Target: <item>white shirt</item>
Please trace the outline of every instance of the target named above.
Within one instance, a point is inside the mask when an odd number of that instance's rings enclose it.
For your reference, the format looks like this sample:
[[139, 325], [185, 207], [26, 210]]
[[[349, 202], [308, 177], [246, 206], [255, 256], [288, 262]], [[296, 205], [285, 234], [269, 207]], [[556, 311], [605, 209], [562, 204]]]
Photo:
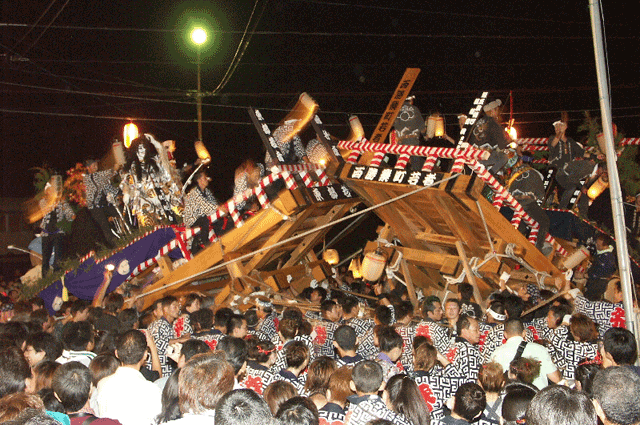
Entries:
[[161, 391], [154, 383], [147, 381], [139, 371], [129, 367], [120, 366], [114, 374], [102, 379], [98, 384], [96, 401], [97, 407], [96, 413], [98, 417], [116, 419], [123, 425], [141, 425], [154, 423], [154, 419], [161, 411]]
[[[547, 348], [537, 343], [528, 342], [523, 352], [522, 357], [535, 359], [541, 362], [539, 376], [533, 381], [533, 385], [541, 389], [545, 388], [548, 384], [547, 375], [555, 372], [557, 369], [551, 358]], [[491, 357], [491, 361], [499, 363], [503, 367], [503, 371], [507, 371], [511, 362], [515, 356], [519, 345], [524, 339], [520, 336], [510, 338], [501, 346], [496, 349]]]

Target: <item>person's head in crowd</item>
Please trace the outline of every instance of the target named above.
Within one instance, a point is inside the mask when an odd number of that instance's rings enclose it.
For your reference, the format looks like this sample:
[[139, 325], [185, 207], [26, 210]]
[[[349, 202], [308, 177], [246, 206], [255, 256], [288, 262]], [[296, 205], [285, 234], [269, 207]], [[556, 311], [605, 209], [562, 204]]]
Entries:
[[480, 417], [486, 406], [486, 396], [484, 391], [477, 383], [465, 383], [458, 388], [453, 399], [453, 407], [451, 410], [453, 418], [462, 419], [470, 423], [475, 421]]
[[550, 385], [541, 390], [534, 396], [529, 405], [526, 412], [525, 419], [527, 425], [565, 425], [569, 424], [584, 425], [596, 425], [597, 421], [597, 415], [593, 404], [587, 395], [583, 392], [560, 385]]
[[85, 405], [89, 399], [92, 385], [92, 377], [89, 368], [78, 362], [72, 361], [59, 366], [53, 376], [52, 384], [52, 388], [57, 398], [64, 407], [66, 414], [73, 413], [80, 411]]
[[581, 313], [576, 313], [571, 316], [569, 328], [572, 335], [576, 341], [581, 342], [595, 343], [598, 339], [599, 335], [594, 321], [589, 317]]
[[394, 310], [395, 308], [395, 314], [396, 322], [400, 324], [408, 325], [413, 318], [413, 306], [410, 301], [402, 301], [395, 305]]
[[143, 288], [138, 285], [131, 285], [129, 289], [129, 297], [130, 297], [127, 301], [127, 303], [130, 307], [135, 309], [140, 314], [144, 309], [144, 298], [139, 296], [143, 293]]
[[298, 321], [294, 319], [283, 318], [280, 322], [278, 331], [280, 338], [283, 343], [294, 339], [298, 335], [298, 331], [299, 325]]
[[263, 391], [263, 398], [267, 403], [273, 415], [275, 415], [279, 408], [285, 401], [298, 395], [298, 392], [293, 384], [287, 381], [282, 380], [278, 380], [269, 384]]
[[24, 391], [27, 386], [28, 382], [32, 377], [32, 371], [21, 350], [16, 347], [8, 347], [0, 351], [0, 398], [10, 394]]
[[329, 378], [328, 384], [327, 397], [328, 401], [339, 405], [344, 408], [347, 401], [347, 397], [354, 395], [354, 391], [350, 387], [350, 383], [352, 379], [351, 373], [352, 371], [350, 366], [342, 366], [334, 371]]
[[48, 360], [55, 361], [62, 353], [62, 346], [54, 336], [46, 332], [35, 332], [37, 333], [30, 334], [25, 341], [25, 345], [24, 354], [30, 366], [33, 367], [40, 362]]
[[120, 360], [113, 354], [100, 354], [93, 358], [90, 363], [89, 368], [92, 374], [93, 380], [92, 378], [93, 384], [96, 388], [98, 384], [102, 379], [115, 373], [118, 368], [122, 364]]
[[195, 355], [182, 367], [179, 377], [179, 396], [180, 410], [182, 414], [201, 414], [213, 410], [222, 396], [233, 389], [234, 383], [234, 370], [230, 363], [213, 353]]
[[637, 358], [637, 345], [634, 335], [627, 329], [614, 327], [605, 332], [600, 350], [603, 361], [603, 366], [606, 368], [612, 366], [633, 365]]
[[276, 413], [275, 417], [280, 425], [319, 425], [319, 417], [317, 409], [314, 403], [306, 397], [299, 396], [295, 396], [282, 404]]
[[156, 418], [156, 422], [159, 424], [178, 419], [182, 417], [180, 410], [179, 395], [179, 376], [182, 369], [176, 369], [167, 380], [163, 388], [161, 398], [161, 411]]
[[525, 329], [523, 324], [520, 319], [509, 319], [505, 324], [504, 329], [504, 333], [505, 339], [516, 337], [523, 337]]
[[546, 318], [547, 326], [551, 329], [555, 329], [562, 324], [565, 315], [571, 314], [571, 309], [564, 305], [552, 305], [549, 309]]
[[273, 417], [268, 405], [256, 392], [248, 389], [236, 389], [224, 395], [218, 403], [215, 409], [215, 413], [214, 422], [219, 425], [271, 425]]
[[380, 304], [375, 308], [374, 313], [374, 321], [376, 325], [383, 325], [388, 326], [392, 324], [393, 314], [390, 308], [384, 305]]
[[416, 382], [405, 374], [396, 374], [387, 381], [382, 397], [389, 409], [396, 413], [404, 415], [412, 425], [430, 425], [430, 419], [429, 408], [426, 403]]
[[612, 238], [607, 235], [603, 233], [599, 233], [596, 237], [595, 242], [597, 251], [601, 251], [613, 245], [613, 242]]
[[281, 318], [282, 320], [286, 319], [290, 319], [294, 320], [299, 323], [301, 323], [304, 319], [304, 315], [300, 309], [296, 307], [288, 306], [283, 310]]
[[359, 302], [357, 298], [353, 296], [347, 296], [343, 298], [341, 303], [343, 311], [343, 317], [346, 321], [346, 319], [350, 319], [354, 317], [357, 317], [360, 310], [359, 307]]
[[268, 297], [264, 296], [259, 296], [256, 300], [256, 312], [260, 321], [271, 315], [274, 311], [273, 305], [271, 301]]
[[93, 325], [87, 321], [79, 321], [77, 322], [69, 322], [63, 326], [61, 337], [63, 348], [70, 351], [91, 351], [94, 346], [94, 332]]
[[422, 305], [422, 311], [424, 319], [429, 319], [433, 321], [438, 322], [442, 320], [443, 314], [443, 310], [441, 301], [435, 294], [430, 296], [426, 297]]
[[117, 338], [115, 352], [116, 357], [121, 361], [123, 366], [135, 367], [135, 369], [139, 369], [146, 361], [148, 352], [147, 347], [147, 342], [144, 333], [138, 330], [131, 330], [124, 333]]
[[33, 311], [35, 311], [41, 309], [45, 309], [45, 304], [44, 300], [40, 297], [39, 296], [35, 296], [30, 299], [29, 302], [31, 304]]
[[284, 348], [287, 367], [285, 368], [297, 376], [308, 366], [310, 358], [310, 353], [309, 349], [305, 343], [301, 341], [293, 341]]
[[460, 315], [461, 309], [461, 305], [459, 300], [455, 298], [448, 298], [444, 304], [444, 315], [448, 322], [453, 325], [458, 321]]
[[19, 348], [22, 348], [24, 342], [29, 334], [29, 330], [25, 323], [17, 321], [15, 322], [9, 322], [0, 324], [0, 336], [3, 336], [12, 341], [15, 346]]
[[212, 352], [210, 348], [204, 341], [196, 339], [189, 339], [182, 344], [177, 364], [178, 368], [182, 367], [193, 357], [198, 354], [208, 353]]
[[162, 317], [170, 323], [172, 323], [179, 317], [180, 313], [180, 305], [178, 300], [175, 296], [167, 295], [160, 300], [162, 311]]
[[244, 316], [247, 323], [247, 328], [251, 331], [255, 330], [259, 323], [259, 319], [255, 308], [251, 308], [246, 311], [245, 310]]
[[41, 399], [38, 395], [25, 393], [16, 393], [5, 396], [0, 400], [0, 423], [14, 424], [19, 423], [23, 414], [30, 411], [34, 411], [44, 413], [45, 410], [44, 405]]
[[157, 299], [152, 303], [151, 310], [153, 314], [154, 320], [158, 319], [162, 317], [162, 299]]
[[309, 300], [310, 302], [315, 304], [319, 304], [327, 298], [327, 290], [321, 286], [317, 286], [316, 288], [312, 288], [309, 292]]
[[421, 343], [415, 346], [414, 351], [414, 369], [417, 371], [423, 371], [427, 372], [431, 370], [435, 365], [437, 361], [437, 351], [435, 347], [431, 344], [430, 340], [426, 340]]
[[395, 424], [391, 421], [386, 419], [379, 418], [375, 418], [377, 419], [373, 419], [367, 422], [366, 425], [391, 425]]
[[478, 382], [485, 392], [486, 393], [500, 393], [504, 387], [505, 381], [504, 373], [501, 365], [496, 362], [489, 362], [482, 365], [479, 370], [478, 378]]
[[14, 321], [29, 322], [30, 314], [33, 311], [30, 303], [24, 300], [14, 301], [14, 315], [11, 320]]
[[271, 341], [261, 340], [255, 337], [248, 340], [248, 358], [260, 364], [269, 368], [275, 363], [277, 355], [276, 346]]
[[54, 361], [46, 360], [38, 363], [36, 366], [32, 368], [32, 379], [28, 380], [26, 391], [30, 393], [36, 393], [45, 388], [51, 388], [51, 386], [53, 375], [60, 364]]
[[53, 330], [54, 321], [52, 317], [51, 317], [46, 309], [39, 309], [32, 311], [29, 315], [29, 321], [37, 325], [38, 329], [44, 332], [52, 332]]
[[124, 304], [124, 299], [123, 295], [119, 293], [114, 291], [107, 295], [104, 301], [104, 312], [111, 315], [116, 316], [122, 308]]
[[581, 390], [591, 397], [592, 395], [592, 385], [594, 377], [599, 371], [603, 369], [602, 362], [599, 360], [582, 359], [577, 365], [575, 371], [575, 383], [576, 389]]
[[226, 326], [229, 318], [234, 314], [233, 310], [227, 307], [221, 307], [215, 312], [214, 323], [214, 328], [226, 334], [227, 332]]
[[524, 300], [520, 297], [514, 294], [506, 294], [503, 299], [504, 305], [507, 313], [507, 317], [512, 319], [516, 318], [520, 318], [525, 308], [525, 304]]
[[123, 332], [134, 329], [138, 329], [138, 312], [133, 308], [122, 309], [118, 314], [117, 317], [120, 323], [120, 330]]
[[212, 310], [207, 308], [202, 308], [192, 313], [191, 312], [190, 320], [193, 328], [196, 333], [209, 331], [213, 328], [213, 324], [214, 314]]
[[246, 363], [248, 355], [248, 350], [247, 343], [241, 338], [227, 336], [222, 338], [216, 346], [216, 350], [224, 352], [226, 360], [230, 363], [234, 370], [234, 375], [238, 377], [243, 374], [246, 369]]
[[356, 353], [357, 335], [355, 329], [348, 325], [340, 325], [334, 332], [334, 340], [333, 345], [340, 357], [349, 356], [354, 356]]
[[606, 425], [635, 425], [640, 423], [640, 376], [636, 373], [628, 368], [623, 366], [612, 366], [597, 373], [593, 381], [592, 391], [595, 409], [602, 422]]
[[227, 335], [238, 338], [243, 338], [248, 334], [247, 322], [243, 314], [233, 314], [227, 321], [226, 330], [227, 328]]
[[529, 384], [533, 384], [533, 381], [539, 376], [541, 365], [538, 360], [530, 358], [521, 357], [511, 361], [508, 370], [508, 375], [510, 379]]
[[202, 304], [202, 296], [196, 293], [190, 293], [185, 296], [184, 300], [183, 309], [188, 313], [192, 313], [200, 309]]
[[460, 297], [461, 302], [463, 302], [467, 303], [471, 302], [471, 298], [473, 297], [473, 289], [472, 285], [466, 282], [460, 282], [457, 287]]
[[360, 396], [363, 395], [377, 394], [383, 384], [384, 374], [382, 367], [376, 361], [366, 360], [356, 364], [352, 370], [352, 379], [350, 383], [350, 388]]
[[383, 326], [376, 332], [378, 340], [378, 346], [381, 352], [388, 356], [391, 361], [394, 362], [398, 361], [402, 353], [403, 345], [403, 340], [394, 327], [390, 326]]
[[320, 305], [321, 314], [324, 319], [333, 322], [338, 322], [341, 318], [341, 310], [339, 306], [335, 301], [331, 300], [323, 300]]
[[337, 368], [337, 364], [335, 360], [327, 356], [320, 356], [310, 363], [307, 370], [307, 378], [304, 387], [305, 393], [310, 395], [319, 394], [325, 396], [328, 388], [328, 384], [330, 376]]
[[505, 388], [501, 409], [501, 425], [522, 425], [526, 423], [525, 420], [526, 411], [531, 401], [537, 393], [537, 388], [518, 383], [510, 383]]
[[98, 332], [98, 339], [93, 350], [97, 354], [103, 354], [108, 353], [112, 354], [115, 352], [117, 340], [120, 334], [118, 330], [114, 329], [113, 330], [103, 331]]
[[478, 321], [474, 318], [464, 314], [459, 316], [459, 318], [456, 323], [456, 328], [458, 336], [464, 339], [471, 344], [477, 344], [480, 339], [480, 332], [479, 325]]
[[491, 303], [487, 309], [487, 318], [486, 323], [502, 323], [506, 322], [508, 318], [508, 314], [507, 309], [502, 301], [502, 297], [501, 299], [493, 301]]

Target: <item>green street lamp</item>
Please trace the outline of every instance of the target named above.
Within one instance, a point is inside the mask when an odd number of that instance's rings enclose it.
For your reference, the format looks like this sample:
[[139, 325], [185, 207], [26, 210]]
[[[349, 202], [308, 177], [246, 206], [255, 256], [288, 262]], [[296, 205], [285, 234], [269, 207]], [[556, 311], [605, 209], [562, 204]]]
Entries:
[[207, 33], [202, 27], [197, 27], [192, 30], [190, 34], [192, 42], [196, 45], [197, 55], [197, 90], [196, 94], [197, 104], [198, 136], [198, 140], [202, 141], [202, 104], [201, 81], [201, 64], [200, 51], [201, 47], [207, 40]]

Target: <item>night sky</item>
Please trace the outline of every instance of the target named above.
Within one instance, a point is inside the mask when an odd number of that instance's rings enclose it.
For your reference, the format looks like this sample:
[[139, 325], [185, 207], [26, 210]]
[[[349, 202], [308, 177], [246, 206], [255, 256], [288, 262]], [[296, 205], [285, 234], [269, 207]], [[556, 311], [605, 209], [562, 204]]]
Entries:
[[[0, 134], [2, 145], [2, 197], [34, 195], [32, 167], [46, 165], [63, 172], [86, 158], [104, 156], [113, 138], [119, 138], [127, 118], [132, 118], [142, 131], [154, 134], [158, 140], [175, 139], [178, 144], [177, 158], [180, 163], [196, 160], [193, 146], [197, 133], [194, 93], [196, 86], [196, 51], [185, 39], [194, 19], [209, 25], [211, 42], [202, 50], [202, 91], [213, 91], [223, 81], [228, 81], [217, 93], [204, 99], [204, 141], [213, 157], [212, 171], [214, 191], [221, 200], [231, 195], [234, 168], [247, 158], [262, 160], [264, 149], [246, 110], [249, 105], [261, 110], [274, 129], [301, 92], [308, 92], [320, 105], [319, 115], [336, 138], [348, 136], [347, 114], [358, 114], [369, 137], [406, 67], [422, 69], [412, 92], [425, 117], [434, 110], [445, 114], [450, 133], [454, 131], [456, 114], [468, 111], [475, 97], [484, 90], [507, 103], [510, 91], [513, 96], [513, 115], [521, 137], [548, 137], [562, 110], [570, 112], [570, 135], [574, 136], [586, 110], [599, 117], [599, 103], [588, 1], [552, 2], [509, 1], [479, 2], [442, 1], [438, 2], [359, 0], [237, 0], [201, 2], [121, 0], [103, 1], [31, 0], [3, 0], [0, 4]], [[602, 2], [614, 123], [629, 137], [640, 136], [637, 14], [621, 3], [610, 0]]]

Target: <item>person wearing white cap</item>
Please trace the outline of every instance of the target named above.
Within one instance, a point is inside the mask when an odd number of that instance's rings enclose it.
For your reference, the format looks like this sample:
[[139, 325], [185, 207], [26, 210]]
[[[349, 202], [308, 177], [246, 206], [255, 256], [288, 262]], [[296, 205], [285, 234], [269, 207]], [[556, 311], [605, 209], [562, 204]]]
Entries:
[[508, 147], [509, 141], [507, 134], [498, 121], [500, 114], [500, 107], [502, 104], [501, 100], [497, 99], [482, 107], [485, 115], [478, 120], [473, 128], [470, 136], [469, 143], [483, 149], [487, 150], [491, 152], [490, 157], [484, 161], [480, 161], [491, 173], [497, 173], [503, 168], [509, 158], [504, 151]]
[[[407, 97], [398, 114], [394, 122], [394, 128], [398, 138], [398, 143], [402, 145], [407, 145], [416, 146], [420, 145], [420, 135], [425, 133], [426, 129], [425, 121], [422, 116], [420, 111], [414, 104], [415, 95]], [[416, 171], [421, 169], [425, 158], [417, 156], [411, 156], [411, 168]]]
[[576, 159], [583, 156], [585, 151], [583, 146], [566, 135], [567, 123], [562, 121], [557, 121], [553, 123], [555, 134], [549, 137], [548, 143], [549, 149], [549, 164], [557, 169], [555, 180], [563, 190], [559, 200], [558, 208], [565, 209], [568, 207], [573, 194], [582, 179], [588, 176], [595, 168], [595, 162], [590, 160], [580, 160]]

